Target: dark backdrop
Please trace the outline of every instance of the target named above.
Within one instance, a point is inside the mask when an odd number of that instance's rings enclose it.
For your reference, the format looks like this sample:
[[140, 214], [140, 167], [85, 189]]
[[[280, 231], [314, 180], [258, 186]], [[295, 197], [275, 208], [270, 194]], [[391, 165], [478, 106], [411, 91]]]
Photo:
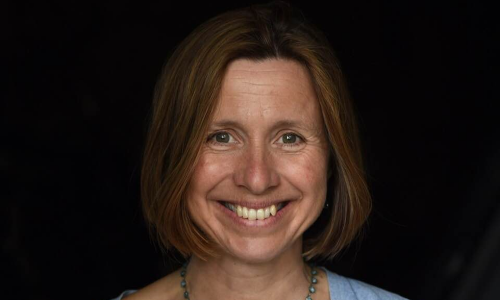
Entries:
[[[116, 296], [124, 289], [139, 288], [170, 272], [179, 264], [163, 259], [158, 248], [149, 238], [140, 210], [139, 189], [140, 161], [154, 84], [168, 53], [200, 23], [223, 11], [249, 4], [246, 0], [236, 4], [209, 1], [203, 3], [158, 1], [152, 2], [12, 1], [2, 4], [6, 81], [1, 93], [1, 196], [2, 296], [14, 299], [108, 299]], [[414, 299], [498, 299], [500, 282], [499, 250], [500, 220], [499, 202], [500, 156], [498, 110], [496, 92], [499, 27], [493, 7], [475, 0], [462, 5], [440, 1], [337, 1], [329, 4], [309, 1], [293, 1], [317, 25], [325, 31], [337, 52], [346, 75], [359, 117], [369, 180], [374, 200], [374, 209], [364, 241], [353, 246], [328, 267], [341, 274], [359, 279]]]

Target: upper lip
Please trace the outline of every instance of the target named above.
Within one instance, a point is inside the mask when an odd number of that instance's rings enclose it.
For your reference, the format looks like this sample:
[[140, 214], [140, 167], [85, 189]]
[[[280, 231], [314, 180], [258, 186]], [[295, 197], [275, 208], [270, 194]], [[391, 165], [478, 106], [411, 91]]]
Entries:
[[283, 199], [285, 200], [280, 200], [260, 201], [251, 201], [231, 200], [217, 200], [220, 202], [227, 202], [234, 205], [239, 205], [243, 207], [252, 208], [256, 209], [269, 207], [273, 205], [278, 205], [279, 203], [291, 201], [290, 199]]

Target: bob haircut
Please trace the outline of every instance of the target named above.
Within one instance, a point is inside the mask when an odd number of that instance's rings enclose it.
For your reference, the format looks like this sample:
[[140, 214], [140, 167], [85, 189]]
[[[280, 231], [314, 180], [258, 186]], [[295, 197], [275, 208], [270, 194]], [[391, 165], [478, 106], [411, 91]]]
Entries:
[[327, 193], [328, 208], [324, 210], [312, 226], [305, 231], [303, 241], [303, 257], [308, 260], [314, 257], [332, 259], [358, 235], [371, 210], [371, 197], [365, 180], [356, 122], [351, 102], [338, 61], [325, 35], [313, 25], [307, 21], [300, 11], [283, 1], [274, 1], [227, 12], [212, 18], [199, 26], [177, 46], [166, 63], [155, 89], [152, 112], [145, 146], [141, 176], [141, 193], [144, 215], [163, 250], [176, 250], [184, 257], [194, 254], [203, 259], [216, 256], [216, 244], [191, 220], [186, 203], [186, 191], [203, 146], [206, 141], [210, 123], [216, 107], [226, 68], [231, 61], [242, 58], [258, 62], [268, 59], [294, 60], [302, 64], [310, 74], [321, 110], [325, 132], [329, 143], [329, 175]]

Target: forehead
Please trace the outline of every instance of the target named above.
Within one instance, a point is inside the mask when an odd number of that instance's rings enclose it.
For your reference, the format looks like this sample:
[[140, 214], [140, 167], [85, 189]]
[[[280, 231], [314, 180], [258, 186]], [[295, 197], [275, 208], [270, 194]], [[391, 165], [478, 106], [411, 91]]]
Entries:
[[229, 64], [224, 77], [220, 94], [217, 112], [214, 116], [215, 120], [228, 117], [258, 120], [263, 122], [272, 121], [280, 122], [279, 118], [307, 123], [318, 123], [320, 115], [319, 106], [309, 73], [303, 65], [293, 60], [271, 59], [257, 62], [245, 59], [238, 59]]
[[298, 62], [292, 60], [274, 59], [269, 59], [262, 61], [253, 61], [246, 59], [239, 59], [229, 64], [223, 82], [223, 87], [222, 92], [226, 94], [231, 91], [248, 92], [252, 91], [257, 93], [264, 94], [267, 92], [272, 95], [279, 90], [279, 92], [288, 91], [292, 94], [297, 91], [301, 96], [310, 97], [314, 97], [314, 93], [310, 76], [306, 68]]

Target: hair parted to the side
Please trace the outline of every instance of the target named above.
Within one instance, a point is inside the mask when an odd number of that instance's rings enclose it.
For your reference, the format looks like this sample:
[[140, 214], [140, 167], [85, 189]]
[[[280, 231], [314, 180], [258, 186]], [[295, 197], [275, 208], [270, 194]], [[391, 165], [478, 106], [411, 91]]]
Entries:
[[157, 83], [154, 96], [152, 113], [145, 148], [141, 176], [141, 192], [144, 215], [164, 249], [176, 249], [185, 257], [195, 254], [204, 260], [215, 255], [215, 245], [192, 221], [186, 205], [186, 191], [208, 131], [208, 127], [218, 102], [219, 93], [227, 65], [232, 61], [241, 58], [257, 61], [268, 59], [283, 59], [299, 61], [309, 71], [321, 109], [325, 130], [330, 146], [330, 167], [332, 174], [328, 181], [327, 201], [330, 206], [304, 235], [303, 256], [309, 259], [314, 257], [331, 259], [356, 237], [366, 220], [371, 209], [371, 197], [365, 180], [356, 122], [350, 99], [338, 61], [325, 35], [305, 19], [301, 12], [284, 1], [273, 1], [223, 13], [203, 23], [181, 42], [169, 58]]

